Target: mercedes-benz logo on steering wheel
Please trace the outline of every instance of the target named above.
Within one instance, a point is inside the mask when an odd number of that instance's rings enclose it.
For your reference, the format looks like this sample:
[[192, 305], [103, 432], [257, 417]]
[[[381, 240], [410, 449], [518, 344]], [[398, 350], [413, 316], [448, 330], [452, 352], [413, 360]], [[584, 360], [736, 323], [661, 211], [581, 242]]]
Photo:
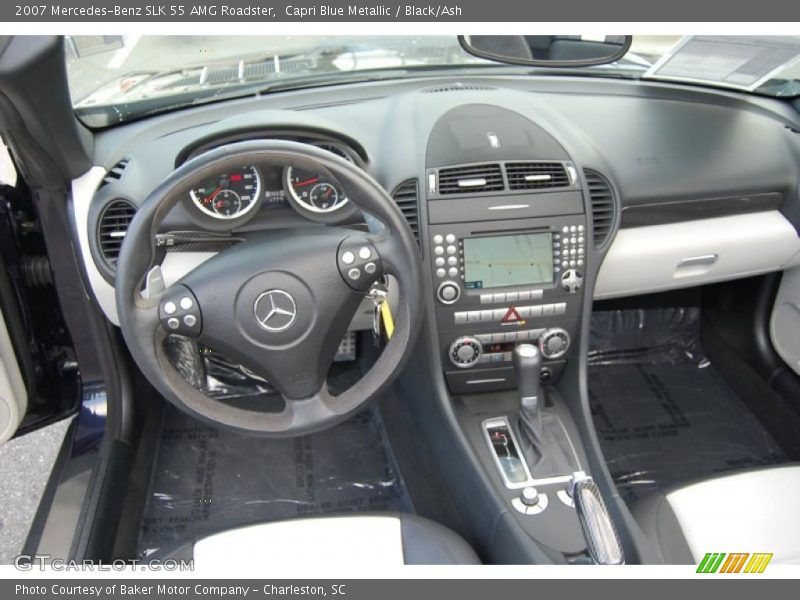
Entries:
[[293, 297], [287, 292], [281, 289], [274, 289], [265, 292], [258, 296], [254, 304], [254, 314], [257, 322], [261, 328], [271, 332], [280, 332], [289, 328], [295, 320], [297, 313], [295, 301]]

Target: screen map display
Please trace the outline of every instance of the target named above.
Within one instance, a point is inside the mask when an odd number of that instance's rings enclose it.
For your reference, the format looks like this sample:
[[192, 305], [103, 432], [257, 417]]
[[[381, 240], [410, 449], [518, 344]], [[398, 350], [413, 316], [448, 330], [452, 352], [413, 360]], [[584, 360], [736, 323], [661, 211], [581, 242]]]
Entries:
[[552, 233], [539, 233], [537, 234], [507, 235], [503, 236], [467, 238], [463, 240], [465, 288], [476, 289], [548, 283], [553, 281], [553, 262]]

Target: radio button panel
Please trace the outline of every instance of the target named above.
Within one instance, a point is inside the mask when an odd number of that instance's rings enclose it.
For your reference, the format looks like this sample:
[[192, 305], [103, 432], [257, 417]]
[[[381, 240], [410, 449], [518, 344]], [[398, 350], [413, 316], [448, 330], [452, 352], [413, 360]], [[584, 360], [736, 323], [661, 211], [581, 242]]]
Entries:
[[533, 289], [518, 292], [506, 293], [498, 293], [480, 294], [480, 304], [505, 304], [520, 301], [528, 301], [542, 299], [545, 291], [541, 289]]
[[555, 303], [529, 306], [511, 306], [504, 308], [487, 310], [487, 309], [464, 311], [456, 311], [454, 314], [454, 324], [475, 323], [481, 322], [486, 323], [502, 323], [504, 319], [512, 309], [522, 318], [534, 318], [565, 315], [567, 311], [567, 302], [559, 302]]

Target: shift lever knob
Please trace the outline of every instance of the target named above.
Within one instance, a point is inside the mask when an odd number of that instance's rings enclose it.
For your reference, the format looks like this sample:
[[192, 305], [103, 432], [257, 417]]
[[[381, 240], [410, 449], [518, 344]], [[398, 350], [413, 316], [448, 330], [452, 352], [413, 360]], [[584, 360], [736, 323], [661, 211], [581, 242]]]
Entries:
[[541, 391], [540, 376], [542, 364], [542, 356], [540, 350], [535, 345], [529, 344], [518, 344], [513, 351], [513, 364], [515, 369], [520, 397], [523, 406], [527, 404], [525, 399], [534, 399], [530, 404], [536, 405], [540, 396]]

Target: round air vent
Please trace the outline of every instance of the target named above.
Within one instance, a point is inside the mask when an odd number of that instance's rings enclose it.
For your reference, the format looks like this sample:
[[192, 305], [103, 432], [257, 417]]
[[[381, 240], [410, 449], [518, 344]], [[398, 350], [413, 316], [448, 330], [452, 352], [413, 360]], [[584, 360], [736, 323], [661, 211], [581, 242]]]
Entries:
[[102, 211], [98, 223], [97, 236], [98, 246], [103, 260], [111, 270], [115, 270], [121, 246], [128, 228], [136, 213], [136, 206], [129, 201], [118, 199], [110, 202]]

